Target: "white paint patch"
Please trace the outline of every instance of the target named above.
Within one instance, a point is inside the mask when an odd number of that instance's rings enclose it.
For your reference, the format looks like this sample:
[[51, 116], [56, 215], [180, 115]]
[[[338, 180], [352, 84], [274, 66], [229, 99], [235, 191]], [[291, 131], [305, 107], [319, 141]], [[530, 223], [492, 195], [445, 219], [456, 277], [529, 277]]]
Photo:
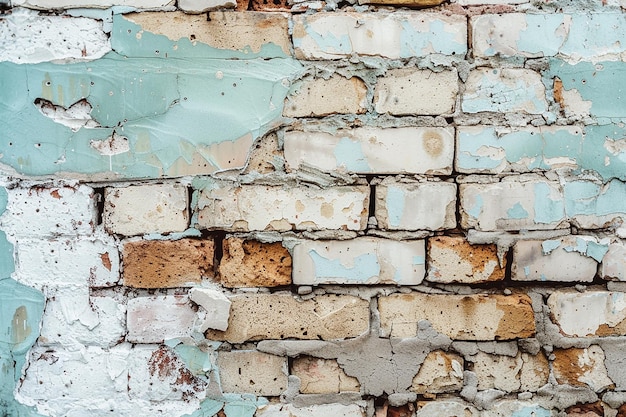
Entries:
[[207, 288], [192, 288], [189, 293], [190, 299], [201, 306], [206, 312], [202, 322], [199, 327], [199, 331], [203, 333], [210, 328], [223, 331], [227, 330], [230, 311], [231, 302], [220, 290]]
[[110, 156], [128, 152], [130, 149], [128, 138], [121, 136], [114, 132], [111, 136], [105, 140], [100, 141], [98, 140], [93, 140], [90, 142], [90, 146], [98, 151], [101, 155]]
[[91, 115], [92, 107], [86, 99], [80, 100], [67, 108], [57, 105], [45, 99], [37, 98], [34, 103], [43, 115], [51, 119], [55, 122], [69, 127], [74, 133], [84, 127], [87, 128], [93, 128], [100, 127], [99, 123], [92, 119]]

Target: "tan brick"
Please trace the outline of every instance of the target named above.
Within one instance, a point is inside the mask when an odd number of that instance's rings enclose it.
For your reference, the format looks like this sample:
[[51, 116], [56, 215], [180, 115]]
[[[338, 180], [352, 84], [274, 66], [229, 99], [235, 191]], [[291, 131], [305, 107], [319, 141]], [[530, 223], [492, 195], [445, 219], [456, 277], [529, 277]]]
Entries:
[[297, 338], [295, 339], [328, 340], [357, 337], [369, 330], [369, 301], [357, 297], [337, 295], [322, 295], [309, 300], [301, 301], [288, 294], [248, 294], [232, 296], [231, 312], [228, 329], [224, 332], [211, 330], [204, 335], [211, 340], [223, 340], [233, 343], [241, 343], [248, 340], [278, 339]]
[[428, 320], [436, 331], [456, 340], [504, 340], [531, 337], [535, 332], [535, 322], [530, 297], [524, 294], [516, 294], [507, 296], [479, 294], [475, 295], [451, 295], [411, 293], [407, 294], [395, 294], [380, 297], [378, 303], [381, 322], [381, 333], [383, 337], [403, 338], [417, 336], [418, 321]]
[[190, 286], [200, 282], [204, 278], [214, 278], [213, 266], [214, 250], [214, 240], [201, 239], [183, 239], [175, 241], [145, 241], [128, 242], [124, 245], [123, 254], [123, 271], [124, 285], [139, 288], [168, 288]]
[[610, 388], [614, 388], [613, 382], [609, 377], [604, 363], [605, 355], [600, 346], [593, 345], [588, 348], [581, 348], [559, 349], [554, 350], [553, 372], [556, 379], [559, 384], [565, 384], [577, 386], [587, 386], [597, 392], [603, 391]]
[[283, 393], [287, 387], [287, 358], [256, 351], [220, 351], [218, 355], [217, 363], [219, 372], [222, 391], [226, 393], [250, 393], [262, 396], [277, 396]]
[[500, 266], [497, 254], [497, 248], [495, 244], [487, 245], [472, 245], [463, 237], [438, 236], [428, 239], [428, 271], [427, 280], [432, 282], [445, 283], [479, 283], [503, 280], [505, 275], [506, 259], [504, 265]]
[[348, 376], [338, 364], [336, 360], [316, 358], [308, 356], [295, 358], [292, 367], [292, 374], [298, 377], [301, 381], [300, 392], [306, 394], [321, 394], [345, 392], [360, 392], [360, 384], [356, 378]]
[[362, 80], [357, 77], [346, 78], [338, 75], [334, 75], [328, 79], [317, 78], [304, 81], [286, 98], [283, 115], [287, 117], [316, 117], [329, 115], [334, 113], [345, 114], [360, 114], [366, 112], [366, 98], [367, 88]]
[[292, 260], [288, 250], [279, 242], [273, 243], [267, 243], [231, 237], [223, 240], [223, 256], [219, 268], [220, 279], [223, 286], [230, 288], [239, 287], [272, 287], [291, 284]]
[[157, 184], [105, 189], [105, 199], [103, 217], [105, 229], [110, 233], [120, 234], [128, 236], [151, 233], [181, 232], [187, 229], [189, 220], [188, 211], [188, 195], [186, 187], [175, 184]]
[[463, 387], [463, 358], [458, 355], [441, 351], [430, 352], [420, 367], [419, 371], [412, 381], [411, 391], [421, 394], [435, 394], [449, 392], [460, 391]]
[[529, 391], [534, 392], [547, 383], [550, 370], [548, 362], [544, 355], [541, 352], [537, 355], [532, 356], [525, 353], [519, 353], [515, 356], [495, 355], [480, 352], [472, 358], [473, 366], [473, 370], [476, 374], [478, 378], [478, 390], [497, 389], [509, 392]]

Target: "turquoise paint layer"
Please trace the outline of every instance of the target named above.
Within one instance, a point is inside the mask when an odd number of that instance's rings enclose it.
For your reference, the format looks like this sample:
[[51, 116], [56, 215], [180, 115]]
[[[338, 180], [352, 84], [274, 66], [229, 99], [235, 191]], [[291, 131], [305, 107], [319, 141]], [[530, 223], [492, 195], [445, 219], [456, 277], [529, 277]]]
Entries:
[[425, 257], [423, 256], [413, 256], [412, 264], [415, 265], [424, 265], [425, 263]]
[[[14, 271], [13, 245], [7, 240], [5, 232], [0, 230], [0, 279], [9, 278]], [[4, 187], [0, 187], [0, 216], [5, 211], [8, 203], [8, 195], [6, 190]]]
[[399, 227], [404, 213], [405, 205], [405, 195], [403, 190], [397, 187], [389, 186], [387, 189], [385, 204], [387, 211], [387, 215], [389, 223], [392, 227]]
[[547, 240], [542, 242], [542, 251], [543, 255], [548, 255], [554, 250], [560, 246], [561, 242], [560, 240]]
[[528, 27], [519, 33], [519, 39], [517, 42], [517, 47], [520, 52], [524, 52], [532, 54], [540, 54], [544, 56], [555, 56], [565, 40], [558, 32], [559, 27], [564, 23], [565, 16], [561, 14], [528, 14], [524, 16]]
[[[305, 30], [307, 34], [323, 52], [334, 54], [344, 54], [348, 55], [352, 53], [352, 45], [348, 35], [342, 35], [338, 37], [331, 32], [320, 33], [315, 30], [305, 22]], [[300, 47], [302, 43], [302, 38], [294, 37], [294, 47]]]
[[537, 405], [532, 406], [526, 406], [521, 408], [517, 410], [512, 413], [511, 417], [551, 417], [551, 411]]
[[449, 55], [453, 55], [457, 54], [462, 55], [467, 52], [467, 47], [465, 43], [461, 43], [456, 40], [457, 34], [446, 31], [444, 21], [437, 20], [430, 23], [428, 32], [417, 31], [409, 22], [405, 21], [401, 22], [402, 28], [400, 35], [400, 58], [406, 58], [429, 55], [431, 52]]
[[561, 221], [565, 216], [565, 204], [560, 196], [555, 200], [551, 195], [551, 189], [547, 183], [538, 183], [534, 185], [534, 221], [537, 223], [549, 224]]
[[626, 50], [624, 40], [626, 37], [626, 16], [620, 13], [594, 13], [571, 15], [572, 22], [570, 28], [567, 38], [560, 49], [560, 53], [567, 56], [589, 58], [600, 55], [621, 53]]
[[365, 282], [373, 277], [378, 277], [380, 274], [380, 267], [376, 255], [372, 254], [365, 254], [357, 256], [353, 258], [353, 266], [349, 267], [342, 264], [340, 260], [336, 259], [326, 259], [314, 250], [310, 250], [309, 255], [314, 263], [316, 280], [323, 281], [327, 279], [336, 279], [349, 282]]
[[347, 171], [357, 173], [365, 173], [372, 172], [366, 157], [363, 152], [362, 147], [360, 142], [351, 140], [350, 138], [342, 137], [334, 149], [334, 155], [338, 166], [343, 166]]
[[474, 204], [470, 207], [466, 209], [467, 213], [474, 218], [478, 218], [480, 216], [484, 202], [482, 197], [480, 194], [476, 194], [474, 198]]
[[507, 210], [507, 217], [510, 219], [524, 219], [529, 217], [529, 213], [525, 210], [519, 202], [514, 205], [514, 206]]
[[603, 186], [589, 181], [574, 181], [565, 184], [564, 191], [566, 212], [569, 217], [580, 215], [602, 216], [609, 215], [622, 215], [626, 214], [626, 183], [616, 180], [612, 180]]
[[604, 256], [608, 252], [609, 248], [608, 244], [597, 243], [589, 240], [587, 248], [587, 255], [589, 256], [598, 262], [602, 262]]

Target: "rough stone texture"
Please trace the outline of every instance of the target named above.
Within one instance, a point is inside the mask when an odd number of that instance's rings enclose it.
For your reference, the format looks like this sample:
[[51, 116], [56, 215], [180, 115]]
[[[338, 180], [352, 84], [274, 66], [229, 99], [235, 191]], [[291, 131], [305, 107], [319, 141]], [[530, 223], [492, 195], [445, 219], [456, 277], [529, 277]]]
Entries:
[[161, 343], [165, 340], [181, 337], [191, 336], [197, 315], [187, 296], [149, 296], [129, 299], [127, 307], [127, 325], [128, 333], [125, 339], [132, 343]]
[[613, 381], [608, 376], [604, 361], [606, 356], [599, 345], [593, 345], [588, 348], [557, 349], [553, 352], [555, 356], [553, 364], [553, 372], [558, 383], [579, 386], [587, 386], [597, 392], [603, 391], [614, 387]]
[[417, 285], [421, 283], [425, 274], [425, 255], [424, 240], [401, 242], [384, 239], [368, 237], [361, 237], [356, 239], [343, 241], [313, 241], [301, 240], [296, 243], [293, 249], [294, 264], [293, 273], [293, 283], [299, 285], [314, 285], [338, 283], [343, 284], [380, 284]]
[[310, 166], [326, 172], [337, 171], [351, 173], [393, 174], [414, 174], [449, 175], [452, 171], [452, 162], [454, 151], [454, 133], [451, 128], [420, 127], [377, 128], [364, 127], [350, 130], [339, 130], [333, 133], [317, 131], [286, 131], [284, 139], [285, 157], [287, 168], [294, 170]]
[[431, 7], [439, 5], [443, 3], [443, 0], [360, 0], [359, 3], [360, 4], [390, 5], [402, 6], [411, 7], [419, 7], [417, 8], [426, 7]]
[[123, 245], [123, 263], [124, 267], [123, 274], [124, 285], [139, 288], [169, 288], [191, 286], [200, 282], [205, 278], [214, 278], [213, 258], [215, 249], [213, 240], [205, 239], [182, 239], [174, 241], [149, 241], [145, 240], [128, 242]]
[[334, 113], [347, 114], [353, 113], [358, 114], [365, 113], [367, 88], [363, 81], [357, 77], [346, 78], [339, 75], [334, 75], [327, 79], [321, 78], [307, 79], [297, 86], [286, 99], [283, 115], [287, 117], [317, 117], [329, 115]]
[[442, 295], [412, 293], [408, 294], [395, 294], [378, 298], [381, 324], [381, 333], [383, 337], [399, 338], [416, 336], [419, 320], [428, 320], [434, 329], [456, 340], [506, 340], [533, 336], [535, 332], [535, 323], [530, 298], [524, 294], [516, 294], [508, 296], [496, 295]]
[[379, 113], [387, 113], [398, 116], [407, 115], [437, 115], [453, 113], [458, 93], [458, 76], [456, 70], [452, 71], [434, 72], [429, 70], [397, 69], [388, 71], [385, 76], [379, 79], [376, 85], [374, 99], [375, 110]]
[[300, 388], [300, 392], [304, 394], [327, 394], [345, 392], [360, 392], [360, 384], [356, 378], [348, 376], [338, 364], [336, 360], [323, 359], [307, 356], [295, 358], [292, 367], [291, 373], [299, 378], [301, 383]]
[[218, 354], [217, 364], [219, 369], [219, 376], [222, 390], [227, 393], [252, 393], [263, 396], [277, 396], [287, 389], [287, 358], [254, 351], [223, 351]]
[[473, 372], [475, 372], [478, 378], [478, 390], [496, 389], [508, 392], [527, 392], [525, 391], [535, 392], [547, 383], [550, 373], [550, 367], [546, 358], [541, 352], [533, 356], [526, 353], [519, 353], [514, 357], [502, 355], [493, 355], [482, 352], [478, 352], [476, 356], [472, 358], [473, 366]]
[[274, 133], [270, 133], [258, 140], [250, 153], [247, 165], [243, 173], [245, 174], [255, 172], [262, 174], [266, 174], [276, 171], [277, 167], [281, 162], [282, 154], [279, 150], [279, 143], [277, 135]]
[[557, 183], [539, 179], [531, 179], [523, 182], [504, 181], [496, 183], [478, 184], [460, 184], [461, 228], [475, 228], [482, 231], [509, 230], [535, 230], [564, 228], [570, 226], [566, 220], [565, 207], [561, 190]]
[[250, 185], [236, 187], [225, 184], [216, 188], [206, 188], [200, 191], [198, 202], [198, 213], [197, 220], [199, 228], [235, 231], [270, 230], [283, 231], [295, 229], [300, 230], [340, 229], [360, 230], [365, 228], [369, 201], [369, 188], [365, 186], [336, 187], [324, 189]]
[[453, 353], [449, 353], [442, 351], [434, 351], [429, 353], [422, 364], [418, 373], [413, 380], [411, 391], [421, 394], [431, 393], [432, 394], [460, 391], [463, 386], [463, 377], [464, 361], [462, 357]]
[[[293, 42], [297, 59], [340, 59], [354, 54], [361, 55], [376, 55], [392, 59], [416, 57], [420, 57], [432, 52], [452, 55], [465, 53], [467, 49], [467, 22], [463, 16], [454, 16], [434, 15], [427, 13], [398, 11], [393, 13], [381, 13], [373, 14], [348, 12], [344, 13], [324, 13], [294, 16]], [[378, 39], [377, 43], [371, 40]]]
[[466, 417], [477, 417], [482, 414], [474, 407], [470, 404], [461, 401], [451, 400], [438, 400], [436, 401], [420, 401], [417, 403], [418, 409], [416, 413], [416, 417], [439, 417], [443, 416]]
[[613, 242], [609, 245], [608, 250], [602, 259], [602, 262], [600, 266], [599, 275], [604, 279], [609, 280], [626, 281], [626, 245], [621, 241]]
[[607, 251], [607, 246], [598, 244], [595, 239], [582, 236], [568, 236], [564, 238], [541, 241], [517, 241], [513, 248], [513, 258], [511, 280], [524, 281], [590, 282], [592, 282], [597, 272], [598, 263], [602, 258], [603, 253]]
[[[589, 291], [582, 293], [562, 289], [551, 294], [547, 301], [552, 321], [558, 325], [564, 335], [582, 337], [595, 335], [602, 336], [626, 335], [626, 294], [621, 292], [595, 291]], [[582, 311], [585, 314], [577, 314]]]
[[187, 188], [183, 186], [174, 184], [133, 186], [121, 188], [106, 188], [104, 197], [105, 201], [103, 219], [106, 230], [110, 233], [128, 236], [151, 233], [163, 233], [184, 231], [188, 226], [189, 221]]
[[498, 258], [496, 245], [471, 245], [465, 237], [436, 236], [428, 239], [427, 259], [428, 263], [428, 274], [426, 278], [429, 282], [446, 283], [461, 283], [472, 284], [503, 280], [505, 276], [506, 258], [501, 266]]
[[220, 283], [227, 288], [243, 287], [273, 287], [291, 284], [292, 259], [290, 253], [280, 242], [266, 243], [233, 237], [229, 237], [223, 240], [223, 255], [219, 265]]
[[376, 186], [375, 213], [379, 228], [390, 230], [440, 230], [456, 228], [456, 219], [455, 212], [456, 206], [457, 184], [445, 182], [426, 182], [396, 181], [391, 177]]
[[309, 300], [301, 301], [288, 294], [250, 294], [231, 296], [231, 312], [228, 329], [224, 332], [208, 330], [206, 337], [211, 340], [223, 340], [233, 343], [241, 343], [248, 340], [278, 339], [297, 338], [295, 339], [327, 340], [356, 337], [368, 331], [369, 325], [369, 301], [352, 296], [322, 295]]

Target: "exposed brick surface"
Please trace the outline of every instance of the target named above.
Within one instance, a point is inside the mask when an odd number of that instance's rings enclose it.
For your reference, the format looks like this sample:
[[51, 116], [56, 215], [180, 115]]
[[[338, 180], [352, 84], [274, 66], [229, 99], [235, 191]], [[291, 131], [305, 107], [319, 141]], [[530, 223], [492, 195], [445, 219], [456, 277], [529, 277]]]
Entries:
[[265, 396], [277, 396], [283, 393], [287, 387], [287, 358], [254, 351], [236, 351], [226, 352], [219, 352], [217, 364], [220, 370], [220, 380], [223, 391], [230, 393], [252, 393]]
[[353, 113], [357, 114], [364, 113], [366, 109], [366, 97], [367, 89], [363, 81], [357, 77], [346, 78], [336, 75], [328, 79], [318, 78], [305, 80], [292, 95], [287, 98], [283, 115], [289, 117], [314, 117], [325, 116], [333, 113], [348, 114]]
[[360, 387], [359, 383], [356, 378], [348, 376], [338, 364], [336, 360], [323, 359], [311, 357], [299, 357], [294, 360], [291, 373], [299, 378], [301, 383], [300, 392], [306, 394], [321, 394], [345, 392], [360, 392]]
[[610, 388], [614, 385], [608, 375], [604, 362], [605, 356], [600, 346], [593, 345], [588, 348], [581, 348], [559, 349], [554, 351], [555, 359], [553, 365], [553, 371], [558, 383], [578, 386], [588, 386], [593, 390], [597, 392]]

